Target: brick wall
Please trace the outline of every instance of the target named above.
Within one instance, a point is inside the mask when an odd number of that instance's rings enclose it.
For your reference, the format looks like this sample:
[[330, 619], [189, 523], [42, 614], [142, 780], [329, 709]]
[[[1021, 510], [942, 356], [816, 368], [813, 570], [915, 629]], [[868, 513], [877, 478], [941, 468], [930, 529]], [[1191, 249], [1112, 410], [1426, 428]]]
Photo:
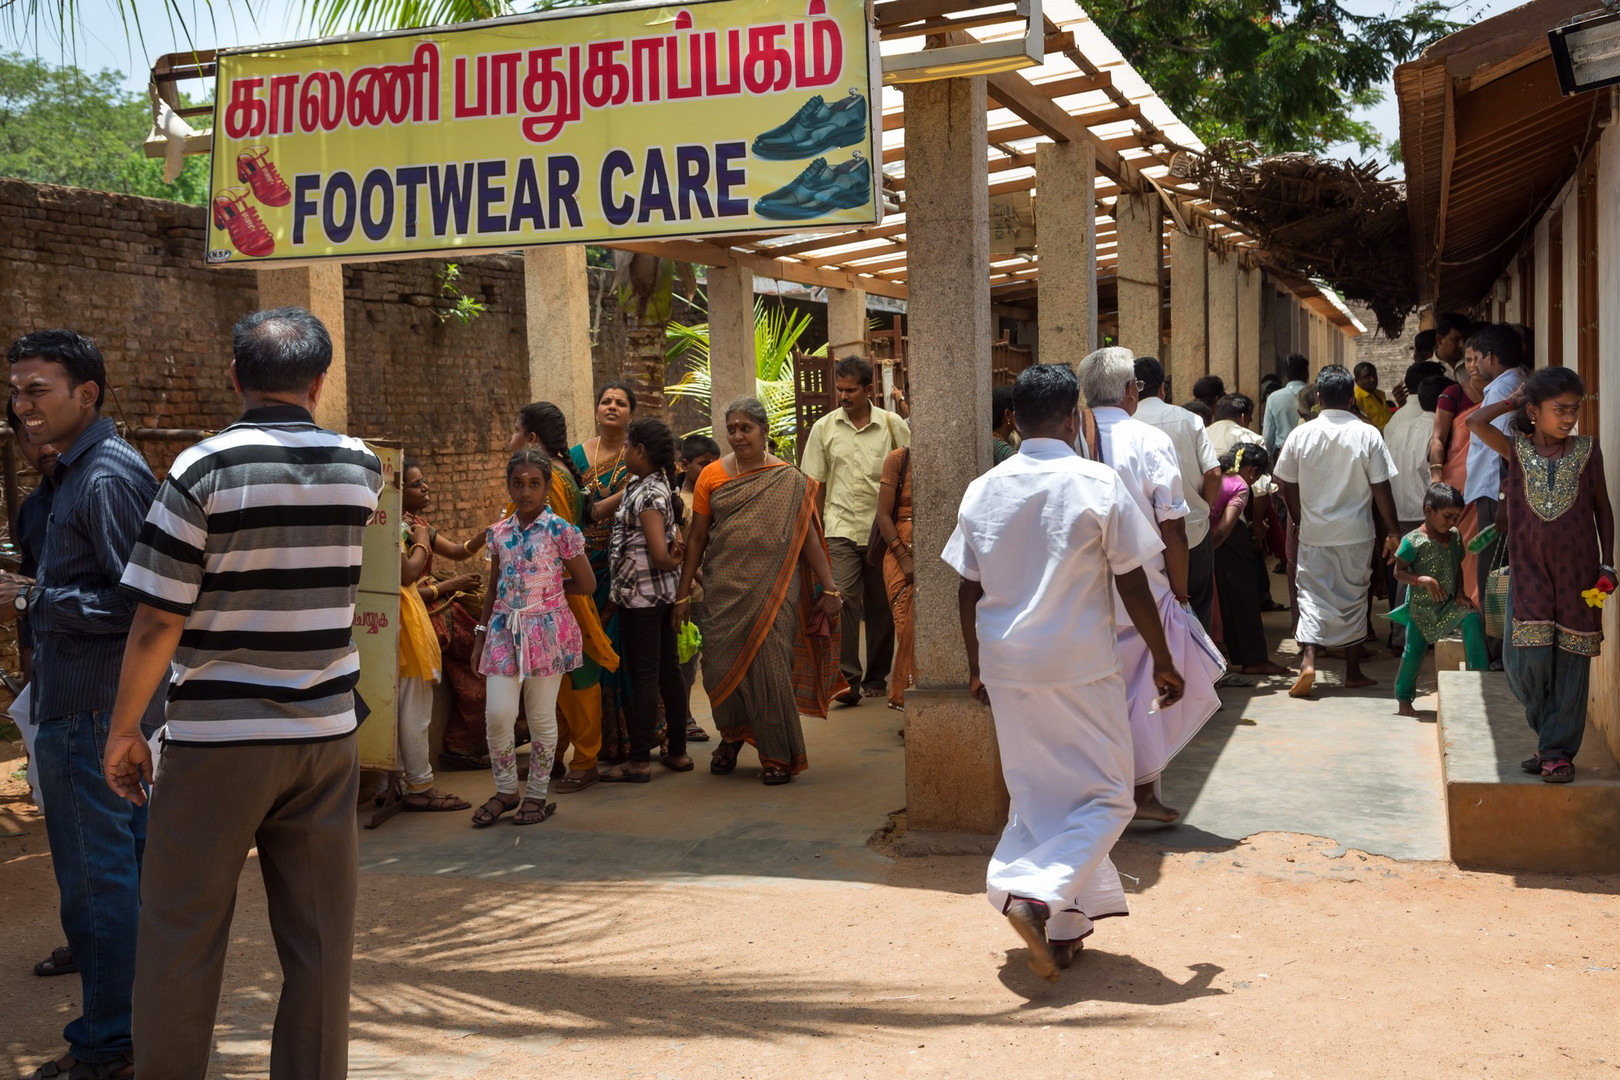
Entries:
[[[240, 411], [228, 378], [231, 324], [258, 305], [254, 274], [202, 266], [205, 209], [163, 201], [0, 179], [0, 344], [36, 329], [67, 325], [96, 337], [109, 363], [108, 415], [130, 427], [217, 429]], [[399, 439], [424, 465], [436, 490], [434, 523], [458, 538], [490, 522], [504, 504], [504, 452], [517, 408], [527, 400], [527, 349], [521, 260], [508, 255], [461, 259], [461, 290], [487, 304], [488, 312], [465, 327], [433, 316], [438, 259], [352, 265], [344, 269], [350, 431], [366, 437]], [[148, 440], [138, 444], [160, 476], [184, 442]]]
[[1408, 316], [1400, 337], [1392, 340], [1377, 331], [1377, 321], [1371, 310], [1355, 302], [1349, 302], [1350, 309], [1362, 323], [1372, 329], [1356, 338], [1357, 360], [1372, 362], [1378, 367], [1379, 385], [1386, 393], [1401, 380], [1414, 358], [1413, 343], [1419, 328], [1416, 314]]

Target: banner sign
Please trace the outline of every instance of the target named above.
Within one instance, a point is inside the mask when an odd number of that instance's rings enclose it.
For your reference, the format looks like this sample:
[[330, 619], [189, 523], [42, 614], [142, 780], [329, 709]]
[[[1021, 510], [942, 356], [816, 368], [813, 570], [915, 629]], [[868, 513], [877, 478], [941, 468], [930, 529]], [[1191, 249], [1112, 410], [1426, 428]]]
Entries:
[[352, 259], [769, 230], [782, 231], [866, 224], [879, 219], [878, 56], [863, 0], [709, 0], [675, 6], [617, 6], [432, 29], [221, 52], [218, 58], [207, 262], [226, 265], [321, 258]]

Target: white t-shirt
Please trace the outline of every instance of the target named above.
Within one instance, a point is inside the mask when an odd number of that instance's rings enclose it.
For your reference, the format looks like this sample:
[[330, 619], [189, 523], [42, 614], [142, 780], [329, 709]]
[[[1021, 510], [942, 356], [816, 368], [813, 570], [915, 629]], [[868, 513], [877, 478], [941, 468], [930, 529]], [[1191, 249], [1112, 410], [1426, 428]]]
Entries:
[[1327, 409], [1314, 419], [1298, 425], [1286, 438], [1272, 471], [1276, 480], [1298, 484], [1302, 518], [1299, 534], [1300, 543], [1320, 547], [1340, 546], [1374, 541], [1376, 534], [1372, 516], [1371, 485], [1392, 480], [1398, 472], [1379, 430], [1345, 410]]
[[1163, 550], [1156, 528], [1140, 512], [1121, 478], [1108, 467], [1081, 457], [1061, 440], [1025, 439], [1019, 453], [972, 482], [960, 504], [958, 524], [941, 555], [963, 578], [980, 582], [984, 590], [976, 615], [981, 680], [990, 685], [1037, 687], [1080, 685], [1119, 671], [1113, 604], [1113, 576], [1130, 572]]
[[1218, 458], [1224, 455], [1239, 443], [1258, 444], [1263, 442], [1262, 436], [1232, 420], [1219, 420], [1209, 425], [1205, 431]]
[[1187, 410], [1156, 397], [1140, 399], [1134, 414], [1135, 419], [1159, 429], [1169, 437], [1175, 451], [1183, 482], [1183, 494], [1187, 504], [1186, 529], [1189, 546], [1196, 547], [1207, 537], [1209, 530], [1209, 507], [1202, 494], [1203, 475], [1218, 466], [1218, 458], [1200, 418]]
[[1429, 483], [1428, 454], [1435, 416], [1434, 412], [1424, 412], [1413, 397], [1407, 405], [1397, 410], [1384, 429], [1383, 438], [1399, 473], [1391, 484], [1398, 519], [1403, 522], [1414, 522], [1423, 520], [1423, 499]]
[[[1149, 521], [1155, 524], [1188, 517], [1188, 509], [1175, 449], [1164, 431], [1132, 418], [1118, 407], [1102, 407], [1092, 410], [1097, 423], [1102, 462], [1120, 475], [1138, 508]], [[1169, 589], [1163, 556], [1143, 560], [1156, 596]]]

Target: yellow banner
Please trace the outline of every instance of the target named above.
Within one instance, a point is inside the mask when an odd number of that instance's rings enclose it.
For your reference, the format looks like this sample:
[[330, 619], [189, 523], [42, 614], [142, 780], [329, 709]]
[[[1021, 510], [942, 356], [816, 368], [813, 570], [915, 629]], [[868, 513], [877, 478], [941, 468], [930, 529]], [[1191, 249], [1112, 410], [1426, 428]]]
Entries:
[[712, 0], [675, 6], [614, 7], [408, 32], [221, 53], [218, 59], [208, 263], [226, 264], [418, 254], [864, 224], [879, 219], [878, 67], [864, 0]]

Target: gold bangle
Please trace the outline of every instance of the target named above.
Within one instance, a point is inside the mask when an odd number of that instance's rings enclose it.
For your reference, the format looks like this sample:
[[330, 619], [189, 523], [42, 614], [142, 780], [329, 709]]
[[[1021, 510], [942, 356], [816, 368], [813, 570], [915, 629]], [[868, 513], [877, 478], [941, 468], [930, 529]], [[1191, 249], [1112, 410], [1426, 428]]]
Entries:
[[676, 606], [690, 601], [690, 594], [686, 595], [688, 596], [678, 598], [672, 603]]
[[435, 601], [439, 598], [440, 594], [438, 585], [435, 583], [429, 585], [432, 592], [431, 600]]
[[824, 589], [822, 593], [823, 596], [830, 596], [836, 598], [841, 598], [841, 592], [835, 589], [831, 590]]
[[419, 543], [412, 543], [407, 549], [407, 556], [412, 551], [419, 548], [425, 551], [429, 551], [426, 545]]

